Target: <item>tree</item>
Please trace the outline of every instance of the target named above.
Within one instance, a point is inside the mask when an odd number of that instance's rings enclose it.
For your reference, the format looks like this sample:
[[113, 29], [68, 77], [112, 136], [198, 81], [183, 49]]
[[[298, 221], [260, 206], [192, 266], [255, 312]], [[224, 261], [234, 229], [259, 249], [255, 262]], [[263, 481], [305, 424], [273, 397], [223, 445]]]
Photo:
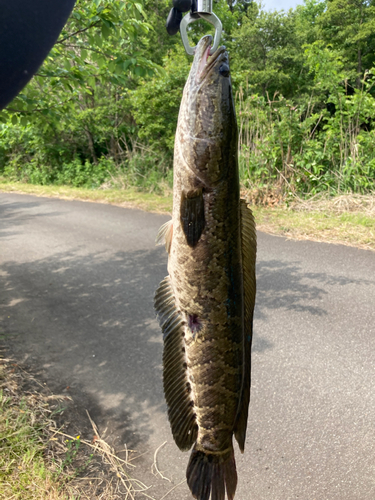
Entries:
[[[1, 120], [10, 122], [14, 125], [33, 126], [37, 137], [41, 132], [49, 135], [48, 146], [53, 153], [53, 158], [47, 155], [51, 164], [62, 161], [71, 161], [78, 152], [83, 160], [88, 158], [95, 163], [102, 153], [104, 144], [108, 141], [116, 155], [115, 146], [120, 127], [121, 135], [128, 116], [127, 109], [128, 105], [124, 100], [126, 89], [134, 87], [137, 79], [163, 70], [149, 58], [142, 37], [147, 41], [147, 35], [152, 29], [146, 18], [142, 4], [137, 0], [78, 0], [76, 5], [58, 40], [43, 65], [33, 79], [24, 90], [0, 115]], [[86, 147], [82, 142], [82, 137], [86, 137]], [[108, 113], [102, 110], [104, 102]], [[104, 125], [106, 120], [112, 123], [111, 129], [108, 123]], [[64, 140], [70, 147], [62, 146]], [[100, 134], [98, 128], [101, 123]]]
[[142, 4], [137, 0], [94, 0], [90, 1], [78, 0], [72, 13], [58, 40], [35, 77], [18, 97], [0, 115], [0, 120], [12, 119], [14, 124], [19, 118], [23, 124], [37, 116], [44, 117], [51, 122], [57, 118], [75, 103], [80, 105], [85, 96], [93, 95], [98, 84], [112, 83], [119, 85], [127, 85], [131, 76], [144, 76], [160, 70], [139, 48], [137, 44], [140, 37], [149, 33], [151, 26], [146, 22]]
[[301, 63], [298, 58], [301, 53], [301, 49], [295, 29], [295, 13], [291, 10], [287, 12], [281, 11], [266, 12], [258, 9], [255, 3], [244, 18], [242, 24], [233, 34], [236, 41], [232, 46], [234, 65], [233, 70], [241, 73], [240, 81], [244, 84], [247, 80], [252, 92], [257, 92], [264, 95], [268, 92], [271, 96], [277, 91], [288, 97], [294, 94], [298, 86], [298, 77], [301, 67]]
[[301, 46], [305, 44], [311, 44], [321, 38], [320, 18], [327, 8], [327, 0], [304, 0], [304, 4], [296, 6], [296, 30]]
[[320, 18], [320, 24], [322, 31], [322, 36], [326, 43], [332, 45], [333, 48], [341, 51], [346, 63], [347, 68], [352, 74], [353, 84], [360, 88], [363, 75], [365, 70], [369, 70], [375, 65], [375, 6], [373, 0], [329, 0], [327, 3], [327, 9]]
[[231, 12], [233, 13], [236, 11], [246, 13], [248, 8], [253, 2], [253, 0], [227, 0], [227, 3]]

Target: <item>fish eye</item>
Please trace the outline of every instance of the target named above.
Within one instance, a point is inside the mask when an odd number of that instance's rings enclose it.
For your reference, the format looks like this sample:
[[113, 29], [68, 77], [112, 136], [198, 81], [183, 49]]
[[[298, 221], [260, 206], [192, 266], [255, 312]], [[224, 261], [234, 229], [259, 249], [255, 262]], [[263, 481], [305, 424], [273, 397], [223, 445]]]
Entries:
[[229, 77], [230, 73], [230, 69], [228, 64], [224, 63], [219, 67], [219, 71], [221, 75], [225, 77]]

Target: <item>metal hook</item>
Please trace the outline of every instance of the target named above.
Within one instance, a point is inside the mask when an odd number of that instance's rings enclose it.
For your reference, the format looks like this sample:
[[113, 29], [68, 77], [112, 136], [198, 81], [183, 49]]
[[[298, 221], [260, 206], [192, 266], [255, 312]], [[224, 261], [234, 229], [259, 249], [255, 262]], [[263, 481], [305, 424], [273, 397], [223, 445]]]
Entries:
[[183, 44], [186, 51], [189, 55], [194, 55], [196, 47], [192, 47], [190, 46], [187, 34], [187, 25], [201, 18], [212, 24], [215, 28], [214, 42], [209, 54], [212, 55], [217, 49], [219, 45], [222, 33], [222, 24], [218, 17], [212, 12], [212, 0], [198, 0], [197, 5], [197, 9], [194, 13], [190, 12], [185, 16], [183, 18], [180, 25], [180, 31]]

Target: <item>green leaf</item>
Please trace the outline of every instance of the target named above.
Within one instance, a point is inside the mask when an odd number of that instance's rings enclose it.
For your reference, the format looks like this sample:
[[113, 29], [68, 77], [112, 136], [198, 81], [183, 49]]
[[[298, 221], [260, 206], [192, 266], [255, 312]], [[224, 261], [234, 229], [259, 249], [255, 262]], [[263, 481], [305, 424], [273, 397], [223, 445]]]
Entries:
[[133, 64], [133, 60], [129, 59], [131, 60], [127, 60], [121, 63], [121, 64], [123, 71], [126, 71], [127, 70], [129, 66]]
[[134, 5], [135, 7], [142, 15], [143, 16], [145, 17], [145, 14], [141, 4], [139, 3], [135, 3]]
[[13, 113], [11, 120], [13, 125], [17, 125], [18, 123], [18, 116], [14, 114]]
[[99, 47], [101, 48], [103, 44], [103, 40], [101, 36], [100, 35], [96, 35], [94, 38], [95, 44]]
[[106, 63], [106, 59], [103, 57], [99, 57], [97, 61], [97, 63], [100, 69], [103, 68]]
[[103, 38], [108, 38], [111, 33], [111, 30], [107, 24], [103, 23], [101, 29], [102, 34]]
[[134, 69], [134, 73], [138, 76], [143, 77], [146, 75], [146, 69], [140, 66], [136, 66]]
[[96, 80], [95, 77], [89, 77], [87, 80], [88, 84], [93, 88], [95, 88], [96, 84]]

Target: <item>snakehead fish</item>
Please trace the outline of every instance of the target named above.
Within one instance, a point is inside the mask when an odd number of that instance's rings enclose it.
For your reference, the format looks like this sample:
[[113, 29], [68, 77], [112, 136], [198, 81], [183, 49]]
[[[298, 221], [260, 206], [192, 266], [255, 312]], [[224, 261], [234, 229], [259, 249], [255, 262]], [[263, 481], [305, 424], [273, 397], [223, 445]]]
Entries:
[[181, 103], [175, 142], [174, 160], [173, 219], [161, 227], [156, 241], [165, 243], [168, 253], [168, 275], [160, 284], [155, 295], [155, 308], [164, 337], [163, 380], [170, 424], [175, 442], [182, 451], [193, 448], [187, 470], [187, 483], [194, 497], [200, 500], [222, 500], [234, 498], [237, 482], [237, 476], [232, 439], [234, 434], [242, 453], [244, 449], [250, 393], [250, 355], [253, 313], [255, 298], [255, 264], [256, 246], [255, 225], [251, 211], [240, 197], [237, 152], [237, 127], [230, 80], [228, 54], [223, 46], [209, 57], [212, 36], [205, 36], [198, 44]]

